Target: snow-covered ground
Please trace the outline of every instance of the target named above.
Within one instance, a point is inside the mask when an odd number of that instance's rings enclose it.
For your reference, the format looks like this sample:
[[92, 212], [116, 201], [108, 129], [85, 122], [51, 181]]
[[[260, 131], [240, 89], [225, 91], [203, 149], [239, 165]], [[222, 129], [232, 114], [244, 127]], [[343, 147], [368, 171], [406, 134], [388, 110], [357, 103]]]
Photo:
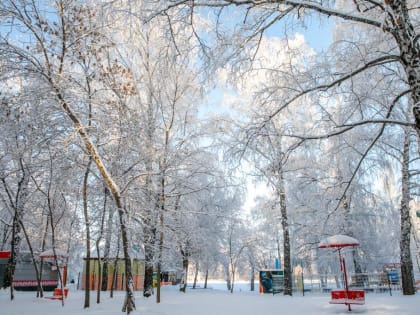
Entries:
[[[224, 290], [212, 289], [188, 289], [186, 294], [178, 292], [177, 287], [162, 287], [161, 304], [156, 304], [154, 297], [147, 299], [142, 297], [140, 292], [136, 292], [136, 301], [137, 309], [132, 315], [146, 314], [151, 315], [270, 315], [288, 314], [293, 315], [315, 315], [348, 314], [347, 309], [344, 305], [329, 305], [329, 294], [307, 294], [303, 296], [297, 293], [293, 297], [267, 294], [262, 295], [257, 292], [237, 291], [232, 294]], [[9, 291], [0, 290], [0, 314], [15, 315], [76, 315], [80, 314], [107, 315], [123, 314], [121, 310], [124, 296], [123, 292], [117, 292], [113, 299], [109, 299], [109, 293], [103, 294], [101, 303], [96, 305], [96, 292], [92, 292], [91, 299], [91, 307], [83, 310], [84, 292], [71, 289], [63, 307], [61, 305], [61, 301], [45, 299], [37, 299], [32, 292], [16, 292], [15, 301], [9, 301]], [[420, 314], [420, 294], [413, 296], [403, 296], [398, 292], [393, 292], [392, 296], [387, 293], [366, 293], [366, 305], [352, 306], [354, 314], [385, 315], [415, 315]], [[47, 296], [52, 294], [47, 292]]]

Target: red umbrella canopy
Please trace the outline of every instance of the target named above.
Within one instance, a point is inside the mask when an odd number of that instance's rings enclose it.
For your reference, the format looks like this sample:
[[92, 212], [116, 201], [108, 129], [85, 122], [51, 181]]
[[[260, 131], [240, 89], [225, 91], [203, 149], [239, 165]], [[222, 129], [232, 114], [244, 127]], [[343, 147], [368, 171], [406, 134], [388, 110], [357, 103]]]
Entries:
[[41, 253], [40, 253], [39, 257], [42, 258], [56, 258], [54, 257], [60, 258], [64, 258], [68, 257], [68, 254], [64, 251], [59, 249], [55, 249], [55, 255], [53, 249], [50, 249], [45, 251]]
[[319, 248], [340, 248], [350, 246], [357, 246], [360, 244], [358, 240], [352, 237], [344, 235], [333, 235], [321, 241], [319, 245]]

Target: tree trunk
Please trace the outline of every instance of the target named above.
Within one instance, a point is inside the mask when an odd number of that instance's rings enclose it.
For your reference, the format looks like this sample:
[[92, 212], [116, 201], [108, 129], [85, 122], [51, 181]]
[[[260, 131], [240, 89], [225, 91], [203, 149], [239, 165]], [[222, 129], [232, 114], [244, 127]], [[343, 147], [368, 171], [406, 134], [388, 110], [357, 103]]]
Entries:
[[108, 271], [109, 261], [109, 257], [105, 257], [104, 255], [103, 260], [102, 274], [101, 279], [102, 277], [101, 284], [101, 290], [103, 291], [107, 291], [108, 283], [109, 272]]
[[236, 267], [234, 263], [232, 263], [231, 266], [231, 276], [230, 287], [230, 291], [232, 294], [234, 289], [235, 279]]
[[120, 237], [121, 239], [120, 233], [118, 233], [117, 244], [117, 249], [116, 256], [115, 258], [113, 267], [114, 267], [112, 278], [111, 288], [110, 293], [110, 297], [113, 298], [114, 290], [117, 279], [118, 260], [120, 249]]
[[3, 287], [5, 288], [10, 287], [10, 297], [12, 301], [14, 298], [14, 293], [13, 282], [15, 269], [21, 241], [20, 231], [21, 233], [21, 222], [24, 211], [24, 206], [28, 194], [29, 174], [24, 166], [22, 158], [19, 159], [19, 164], [21, 175], [17, 185], [17, 190], [14, 197], [8, 187], [5, 178], [1, 178], [4, 187], [8, 197], [11, 209], [14, 211], [13, 215], [11, 247], [11, 253], [8, 262], [3, 282]]
[[[58, 258], [56, 252], [56, 243], [55, 230], [54, 215], [53, 211], [54, 207], [52, 202], [50, 192], [51, 194], [51, 188], [52, 182], [51, 179], [48, 186], [47, 195], [47, 205], [50, 218], [51, 242], [53, 253], [55, 266], [57, 267], [58, 276], [61, 290], [61, 295], [64, 296], [63, 278], [60, 270], [60, 266], [58, 262]], [[50, 165], [50, 178], [52, 178], [52, 165]], [[62, 306], [64, 306], [64, 298], [62, 298], [61, 301]]]
[[104, 232], [104, 228], [107, 200], [107, 188], [105, 188], [104, 191], [104, 197], [103, 212], [101, 218], [101, 223], [100, 228], [99, 235], [96, 241], [96, 249], [98, 261], [98, 269], [97, 290], [97, 304], [101, 303], [100, 302], [100, 299], [101, 283], [103, 280], [103, 274], [101, 265], [100, 246], [99, 246], [103, 236]]
[[[164, 202], [165, 198], [164, 193], [164, 186], [162, 188], [162, 207], [159, 216], [159, 228], [160, 226], [159, 233], [158, 251], [157, 272], [157, 287], [156, 302], [160, 304], [161, 298], [161, 286], [162, 268], [162, 264], [163, 242], [163, 231], [164, 225], [163, 218]], [[164, 185], [164, 181], [162, 178], [162, 184]]]
[[88, 199], [87, 194], [88, 184], [88, 180], [92, 158], [89, 159], [85, 172], [83, 182], [82, 194], [83, 198], [83, 210], [85, 223], [86, 235], [86, 254], [85, 277], [85, 287], [84, 304], [84, 308], [90, 307], [90, 276], [91, 272], [90, 271], [91, 263], [90, 240], [90, 226], [88, 208]]
[[[47, 214], [47, 218], [45, 228], [43, 232], [42, 239], [41, 248], [41, 252], [45, 251], [47, 235], [48, 233], [49, 221], [50, 219], [48, 215]], [[45, 260], [41, 259], [40, 264], [40, 281], [42, 281], [42, 275], [44, 263], [44, 261]]]
[[196, 289], [198, 275], [199, 269], [199, 264], [197, 261], [196, 266], [194, 277], [193, 288], [194, 289]]
[[[102, 279], [102, 291], [106, 291], [108, 286], [108, 281], [109, 273], [108, 268], [110, 256], [110, 251], [112, 234], [112, 230], [114, 211], [114, 207], [109, 207], [109, 211], [108, 215], [106, 232], [105, 241], [103, 260], [104, 260], [103, 266]], [[109, 192], [107, 188], [106, 191], [106, 195], [109, 195]]]
[[28, 234], [24, 226], [22, 221], [20, 221], [20, 225], [24, 234], [28, 247], [30, 251], [32, 262], [33, 264], [37, 282], [37, 295], [35, 296], [42, 298], [43, 296], [43, 289], [41, 283], [41, 274], [39, 270], [38, 266], [30, 239]]
[[[156, 226], [154, 211], [157, 207], [156, 196], [154, 192], [152, 176], [153, 170], [153, 161], [155, 157], [153, 155], [153, 144], [155, 140], [155, 129], [156, 131], [155, 113], [153, 103], [154, 95], [153, 97], [152, 88], [153, 85], [150, 74], [148, 77], [148, 85], [150, 88], [147, 95], [147, 124], [148, 128], [146, 130], [146, 144], [149, 149], [147, 152], [151, 152], [145, 157], [145, 166], [147, 173], [145, 181], [146, 187], [146, 203], [143, 228], [145, 259], [145, 273], [143, 295], [145, 297], [149, 297], [154, 293], [153, 284], [153, 275], [156, 235]], [[145, 62], [146, 68], [148, 72], [151, 71], [150, 61], [147, 54]]]
[[113, 298], [114, 290], [115, 285], [117, 276], [118, 259], [116, 258], [115, 258], [113, 266], [114, 267], [112, 277], [110, 293], [110, 298]]
[[206, 269], [205, 277], [204, 284], [204, 289], [207, 289], [208, 275], [208, 269]]
[[401, 225], [400, 248], [401, 270], [402, 283], [403, 295], [411, 295], [415, 294], [413, 267], [410, 244], [412, 224], [411, 221], [409, 203], [410, 199], [409, 182], [409, 160], [410, 130], [406, 127], [405, 133], [405, 137], [403, 153], [402, 174], [402, 193], [400, 213], [401, 217]]
[[326, 275], [326, 271], [324, 274], [323, 272], [320, 276], [321, 288], [323, 289], [328, 287], [328, 276]]
[[17, 232], [18, 226], [17, 214], [15, 212], [13, 220], [12, 232], [11, 247], [10, 258], [9, 256], [7, 267], [6, 265], [5, 275], [3, 281], [3, 288], [7, 288], [10, 287], [10, 299], [13, 300], [14, 298], [14, 292], [13, 281], [15, 269], [16, 268], [17, 248], [19, 247], [20, 241], [19, 233]]
[[281, 267], [281, 246], [280, 242], [279, 231], [276, 231], [276, 239], [277, 253], [278, 257], [279, 267]]
[[255, 289], [255, 267], [253, 266], [251, 266], [251, 272], [250, 287], [250, 291], [254, 291]]
[[[352, 200], [345, 195], [344, 194], [342, 204], [343, 202], [344, 216], [344, 234], [354, 238], [353, 228], [355, 224], [351, 218], [351, 208]], [[364, 287], [364, 276], [362, 273], [362, 269], [359, 260], [360, 260], [356, 249], [353, 249], [352, 254], [352, 259], [354, 267], [355, 273], [356, 286], [360, 287]], [[339, 166], [337, 171], [342, 178], [341, 171], [342, 166]]]
[[[158, 245], [157, 280], [157, 289], [156, 302], [160, 304], [161, 298], [161, 281], [162, 269], [161, 271], [162, 263], [163, 248], [164, 228], [164, 216], [166, 196], [165, 195], [165, 181], [166, 159], [166, 149], [164, 159], [162, 164], [161, 191], [161, 204], [159, 216], [159, 238]], [[165, 144], [167, 147], [168, 137], [168, 130], [166, 133], [166, 140]]]
[[157, 280], [157, 288], [156, 303], [160, 303], [160, 298], [161, 280], [162, 272], [161, 267], [161, 263], [162, 262], [158, 261], [157, 266], [157, 276], [156, 274]]
[[230, 264], [228, 263], [225, 268], [226, 278], [226, 282], [227, 290], [230, 291], [231, 291], [232, 286], [231, 283], [230, 266]]
[[186, 292], [187, 284], [188, 266], [189, 265], [188, 250], [181, 250], [181, 252], [183, 259], [183, 269], [181, 282], [180, 287], [180, 291], [185, 293]]
[[157, 303], [160, 303], [160, 292], [161, 286], [160, 288], [161, 275], [162, 269], [161, 271], [163, 249], [164, 229], [164, 215], [166, 203], [166, 191], [165, 193], [167, 162], [169, 141], [170, 133], [170, 129], [172, 125], [173, 119], [173, 115], [170, 125], [166, 128], [165, 133], [165, 143], [163, 159], [161, 165], [161, 197], [160, 199], [161, 203], [159, 217], [159, 226], [158, 261], [158, 273], [157, 277], [158, 281], [157, 290]]
[[284, 295], [288, 295], [292, 296], [292, 274], [291, 257], [290, 244], [289, 229], [287, 212], [286, 203], [286, 198], [283, 175], [281, 168], [280, 171], [280, 176], [279, 191], [278, 191], [280, 199], [281, 222], [283, 231], [283, 243], [284, 251], [283, 255], [284, 263], [283, 262], [284, 268]]
[[[389, 0], [388, 2], [392, 12], [393, 19], [391, 22], [394, 28], [391, 33], [394, 37], [400, 49], [401, 62], [405, 70], [408, 83], [411, 89], [411, 93], [413, 108], [413, 112], [415, 123], [415, 128], [417, 135], [418, 144], [420, 144], [420, 42], [418, 35], [416, 33], [407, 8], [407, 1]], [[420, 153], [420, 145], [417, 147]]]
[[120, 222], [121, 230], [121, 237], [123, 249], [125, 265], [125, 283], [126, 295], [124, 304], [122, 310], [123, 312], [127, 312], [129, 315], [135, 308], [134, 288], [132, 272], [131, 260], [128, 249], [129, 249], [128, 228], [126, 225], [126, 219], [127, 215], [126, 211], [123, 207], [121, 201], [119, 190], [115, 190], [113, 193], [115, 200], [117, 204]]
[[11, 250], [7, 265], [5, 271], [5, 273], [3, 281], [3, 288], [7, 288], [10, 287], [10, 299], [13, 300], [14, 298], [14, 290], [13, 283], [14, 273], [16, 266], [16, 249], [18, 246], [16, 245], [20, 243], [20, 241], [17, 235], [16, 228], [16, 212], [13, 219], [12, 231]]
[[156, 233], [151, 231], [155, 229], [152, 229], [147, 226], [143, 229], [145, 236], [144, 240], [145, 244], [145, 275], [144, 282], [143, 297], [150, 297], [153, 293], [153, 268], [154, 246], [153, 247], [154, 234]]
[[143, 295], [145, 297], [150, 297], [154, 292], [153, 283], [154, 261], [155, 254], [156, 234], [156, 228], [155, 226], [156, 222], [154, 214], [154, 210], [158, 207], [158, 203], [154, 200], [153, 196], [152, 185], [150, 177], [148, 176], [147, 180], [148, 200], [148, 208], [145, 215], [143, 227], [144, 240], [145, 262], [145, 273]]
[[365, 283], [365, 279], [366, 277], [362, 272], [362, 268], [360, 264], [360, 259], [356, 249], [353, 249], [352, 253], [352, 257], [355, 271], [356, 285], [356, 286], [360, 287], [364, 287]]

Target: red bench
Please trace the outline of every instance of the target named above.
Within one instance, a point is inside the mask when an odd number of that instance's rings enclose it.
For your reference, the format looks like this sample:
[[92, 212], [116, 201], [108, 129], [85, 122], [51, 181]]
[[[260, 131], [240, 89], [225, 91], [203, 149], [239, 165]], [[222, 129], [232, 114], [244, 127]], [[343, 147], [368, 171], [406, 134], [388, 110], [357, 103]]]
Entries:
[[347, 305], [354, 304], [363, 305], [365, 302], [365, 294], [364, 290], [332, 290], [331, 293], [331, 299], [330, 304], [343, 304]]

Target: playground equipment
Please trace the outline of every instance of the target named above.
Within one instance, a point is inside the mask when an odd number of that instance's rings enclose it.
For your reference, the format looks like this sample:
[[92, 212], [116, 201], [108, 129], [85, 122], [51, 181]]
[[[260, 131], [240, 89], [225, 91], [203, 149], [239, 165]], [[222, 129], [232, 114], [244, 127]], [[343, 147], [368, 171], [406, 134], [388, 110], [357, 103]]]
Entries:
[[341, 254], [341, 250], [345, 247], [354, 247], [359, 246], [359, 241], [354, 238], [344, 235], [335, 235], [322, 240], [319, 245], [319, 248], [335, 248], [338, 250], [340, 266], [342, 272], [344, 276], [344, 290], [331, 290], [331, 299], [330, 304], [344, 304], [348, 306], [348, 311], [351, 311], [351, 304], [356, 304], [361, 305], [365, 303], [365, 294], [364, 290], [349, 290], [348, 283], [347, 272], [344, 258]]

